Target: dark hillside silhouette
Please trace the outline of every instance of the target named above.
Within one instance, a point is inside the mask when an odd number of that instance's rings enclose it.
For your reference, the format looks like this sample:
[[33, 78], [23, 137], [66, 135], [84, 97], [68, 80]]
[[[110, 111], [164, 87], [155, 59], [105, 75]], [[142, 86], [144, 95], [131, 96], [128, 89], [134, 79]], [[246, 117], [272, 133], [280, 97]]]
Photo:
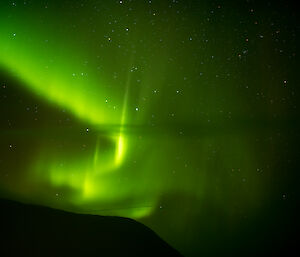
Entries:
[[145, 226], [133, 220], [119, 217], [108, 217], [89, 215], [75, 214], [40, 206], [28, 205], [0, 199], [0, 229], [2, 238], [0, 241], [0, 256], [11, 257], [25, 256], [32, 257], [39, 256], [43, 257], [70, 256], [102, 256], [106, 257], [115, 256], [121, 257], [122, 256], [138, 257], [147, 256], [151, 257], [158, 256], [182, 256], [161, 239], [151, 230]]

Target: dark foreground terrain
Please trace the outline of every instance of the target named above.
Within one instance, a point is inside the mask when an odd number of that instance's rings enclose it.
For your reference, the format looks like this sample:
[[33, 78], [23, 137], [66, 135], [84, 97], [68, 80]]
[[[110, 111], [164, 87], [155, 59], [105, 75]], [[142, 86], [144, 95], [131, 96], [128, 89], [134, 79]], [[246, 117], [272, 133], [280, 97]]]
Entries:
[[172, 248], [155, 234], [152, 230], [141, 224], [132, 220], [125, 218], [75, 214], [44, 207], [23, 204], [15, 202], [0, 199], [0, 229], [1, 233], [0, 248], [0, 256], [10, 257], [27, 256], [33, 257], [36, 256], [49, 256], [53, 257], [60, 256], [122, 256], [138, 257], [147, 256], [181, 256], [177, 251]]

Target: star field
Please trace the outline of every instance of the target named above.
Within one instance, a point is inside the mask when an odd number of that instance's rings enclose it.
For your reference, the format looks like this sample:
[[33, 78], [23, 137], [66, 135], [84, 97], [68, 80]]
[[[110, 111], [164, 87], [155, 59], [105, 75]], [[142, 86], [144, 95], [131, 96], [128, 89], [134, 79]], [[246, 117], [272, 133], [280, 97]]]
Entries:
[[[185, 256], [216, 256], [230, 254], [248, 249], [250, 257], [258, 248], [268, 252], [289, 233], [292, 221], [292, 213], [296, 200], [296, 175], [298, 150], [295, 146], [299, 139], [298, 134], [296, 36], [299, 27], [296, 18], [296, 10], [291, 2], [281, 1], [174, 1], [6, 1], [0, 2], [0, 197], [49, 206], [74, 212], [129, 217], [144, 223]], [[271, 243], [261, 243], [262, 238], [269, 236]]]

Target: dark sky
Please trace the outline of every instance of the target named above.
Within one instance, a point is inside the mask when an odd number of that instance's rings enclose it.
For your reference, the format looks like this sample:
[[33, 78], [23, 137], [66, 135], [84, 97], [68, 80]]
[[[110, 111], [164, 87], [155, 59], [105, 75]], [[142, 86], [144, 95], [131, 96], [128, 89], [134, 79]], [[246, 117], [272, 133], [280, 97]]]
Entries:
[[76, 212], [129, 217], [144, 223], [185, 256], [216, 256], [216, 254], [269, 253], [285, 248], [292, 238], [294, 215], [298, 193], [297, 184], [299, 132], [297, 90], [298, 76], [296, 38], [299, 28], [296, 5], [289, 1], [115, 1], [5, 1], [0, 2], [0, 196], [7, 198]]

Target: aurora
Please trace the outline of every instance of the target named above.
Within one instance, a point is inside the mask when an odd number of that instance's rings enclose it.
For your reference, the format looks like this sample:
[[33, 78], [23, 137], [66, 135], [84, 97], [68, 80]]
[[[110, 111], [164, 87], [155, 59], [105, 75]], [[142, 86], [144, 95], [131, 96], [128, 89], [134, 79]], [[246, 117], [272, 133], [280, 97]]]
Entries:
[[[66, 1], [44, 3], [40, 1], [0, 1], [1, 132], [0, 197], [46, 206], [78, 213], [127, 217], [144, 223], [185, 256], [214, 256], [234, 250], [233, 240], [242, 246], [241, 234], [248, 230], [246, 245], [250, 245], [254, 224], [268, 224], [264, 218], [278, 207], [280, 211], [289, 193], [289, 180], [277, 170], [292, 170], [289, 166], [296, 154], [282, 142], [292, 145], [296, 113], [295, 86], [295, 36], [293, 23], [283, 18], [290, 17], [291, 8], [282, 7], [283, 15], [266, 11], [270, 7], [251, 4], [238, 6], [222, 1], [218, 4], [208, 1]], [[281, 37], [289, 43], [278, 46]], [[281, 212], [273, 219], [280, 220]], [[259, 236], [254, 242], [259, 245]]]

